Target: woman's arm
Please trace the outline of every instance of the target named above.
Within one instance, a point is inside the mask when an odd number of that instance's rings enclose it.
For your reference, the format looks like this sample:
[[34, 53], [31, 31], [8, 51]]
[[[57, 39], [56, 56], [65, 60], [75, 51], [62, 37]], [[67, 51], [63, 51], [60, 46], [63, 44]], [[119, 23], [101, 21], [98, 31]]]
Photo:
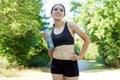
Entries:
[[75, 33], [79, 35], [79, 37], [83, 39], [84, 41], [84, 43], [81, 50], [79, 55], [75, 55], [75, 53], [72, 57], [72, 60], [79, 60], [83, 58], [86, 51], [87, 51], [88, 47], [88, 46], [90, 42], [88, 35], [80, 29], [80, 27], [75, 23], [71, 22], [69, 23], [70, 25], [70, 29], [72, 29], [74, 33], [75, 35]]
[[[51, 59], [53, 58], [53, 50], [48, 50], [48, 54]], [[45, 40], [47, 36], [48, 36], [43, 30], [42, 34], [44, 38]]]
[[53, 58], [53, 50], [48, 50], [48, 54], [51, 59]]

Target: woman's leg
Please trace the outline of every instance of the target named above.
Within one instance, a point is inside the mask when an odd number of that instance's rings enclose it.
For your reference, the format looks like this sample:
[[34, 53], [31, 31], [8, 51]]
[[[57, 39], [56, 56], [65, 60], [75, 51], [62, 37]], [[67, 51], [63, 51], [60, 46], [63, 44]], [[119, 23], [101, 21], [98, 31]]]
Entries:
[[65, 77], [64, 76], [65, 80], [78, 80], [78, 77]]
[[53, 80], [65, 80], [63, 75], [61, 74], [52, 74], [52, 76]]

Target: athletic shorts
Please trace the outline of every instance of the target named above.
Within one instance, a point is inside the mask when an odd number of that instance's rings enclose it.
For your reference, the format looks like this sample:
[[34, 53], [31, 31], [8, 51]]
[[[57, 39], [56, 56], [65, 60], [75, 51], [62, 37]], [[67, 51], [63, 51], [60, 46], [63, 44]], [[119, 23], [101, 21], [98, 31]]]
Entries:
[[61, 60], [53, 58], [52, 60], [51, 67], [51, 73], [56, 74], [61, 74], [67, 77], [74, 77], [79, 76], [79, 71], [77, 61], [67, 60]]

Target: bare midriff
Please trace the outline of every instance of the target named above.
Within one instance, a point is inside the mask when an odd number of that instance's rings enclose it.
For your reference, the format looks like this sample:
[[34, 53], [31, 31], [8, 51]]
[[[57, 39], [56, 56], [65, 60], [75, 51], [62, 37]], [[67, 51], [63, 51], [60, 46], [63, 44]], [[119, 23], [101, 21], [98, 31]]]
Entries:
[[54, 49], [53, 54], [53, 58], [57, 59], [66, 60], [71, 60], [72, 53], [73, 55], [74, 53], [74, 45], [61, 45], [63, 46], [59, 46]]

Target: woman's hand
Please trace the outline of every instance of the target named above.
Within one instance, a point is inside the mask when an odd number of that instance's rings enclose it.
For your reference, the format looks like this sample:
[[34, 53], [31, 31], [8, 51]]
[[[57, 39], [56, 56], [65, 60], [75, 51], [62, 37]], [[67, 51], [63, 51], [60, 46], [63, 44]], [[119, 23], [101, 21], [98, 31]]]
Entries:
[[82, 56], [80, 55], [78, 55], [74, 53], [72, 53], [71, 58], [71, 60], [75, 61], [76, 60], [81, 60], [82, 58]]
[[48, 35], [45, 31], [42, 31], [42, 36], [43, 34], [44, 39], [46, 39]]

